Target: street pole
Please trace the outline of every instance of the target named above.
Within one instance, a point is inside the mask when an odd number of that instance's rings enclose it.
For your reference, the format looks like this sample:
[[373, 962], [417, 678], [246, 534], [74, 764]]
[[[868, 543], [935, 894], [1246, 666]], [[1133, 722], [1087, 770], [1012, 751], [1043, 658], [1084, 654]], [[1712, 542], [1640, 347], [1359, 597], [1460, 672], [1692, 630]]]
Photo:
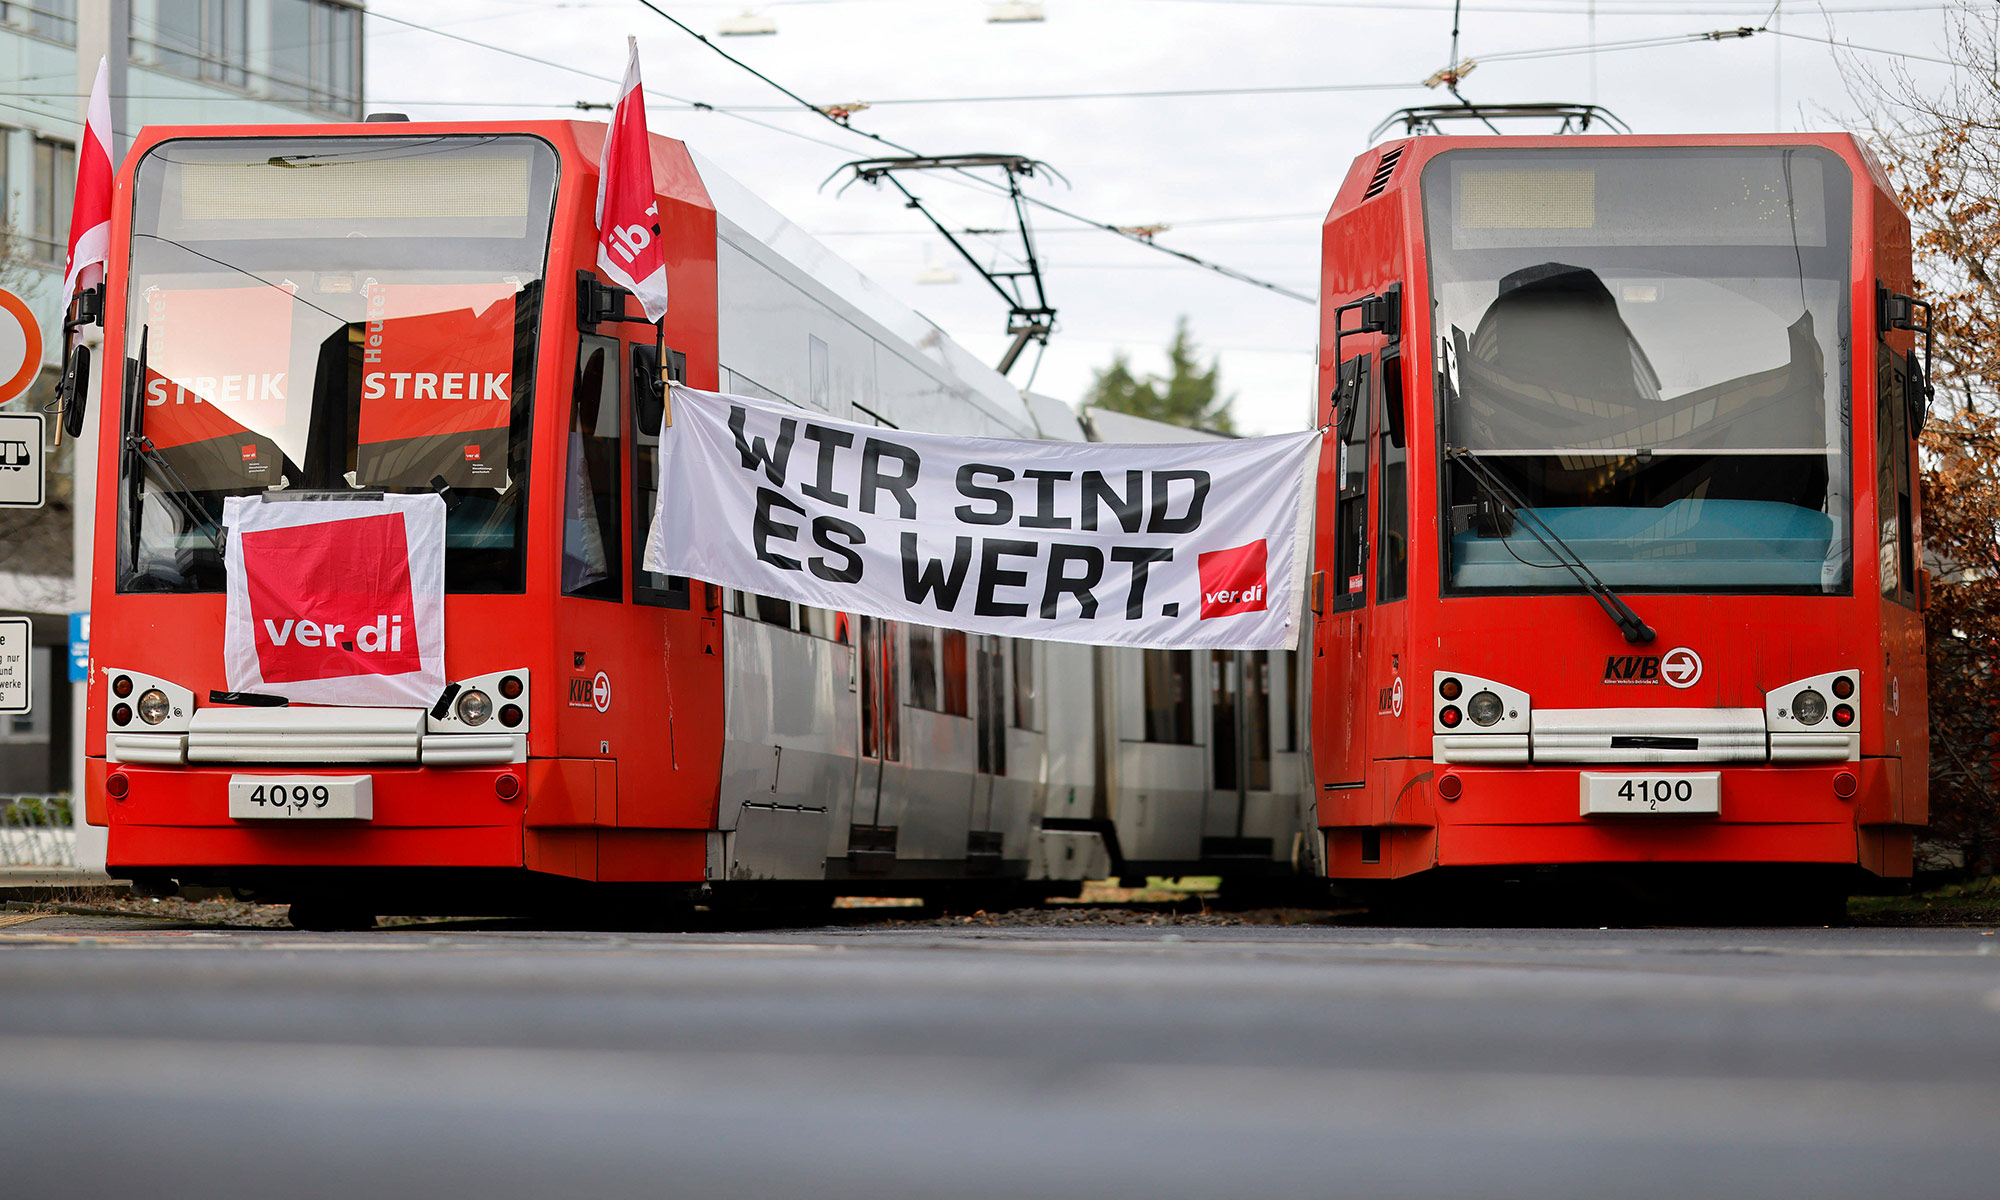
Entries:
[[[87, 0], [77, 6], [77, 110], [79, 146], [99, 63], [106, 63], [112, 130], [113, 166], [120, 162], [130, 139], [126, 138], [127, 50], [131, 27], [130, 0]], [[88, 611], [91, 601], [98, 439], [108, 398], [93, 386], [82, 434], [72, 449], [73, 588], [72, 611]], [[104, 871], [108, 831], [88, 825], [85, 820], [85, 741], [87, 682], [71, 684], [71, 793], [76, 840], [76, 865], [83, 870]], [[102, 325], [79, 330], [78, 337], [102, 340]], [[123, 373], [99, 369], [94, 384]], [[100, 353], [99, 364], [110, 362]]]

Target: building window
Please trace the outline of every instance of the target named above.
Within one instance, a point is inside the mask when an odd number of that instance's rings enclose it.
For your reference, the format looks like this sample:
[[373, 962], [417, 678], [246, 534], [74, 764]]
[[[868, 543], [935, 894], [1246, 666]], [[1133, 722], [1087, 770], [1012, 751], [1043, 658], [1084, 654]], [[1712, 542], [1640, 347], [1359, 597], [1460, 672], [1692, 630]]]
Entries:
[[249, 0], [182, 0], [156, 4], [152, 25], [154, 61], [160, 68], [177, 75], [243, 89], [249, 84]]
[[65, 260], [75, 186], [76, 152], [73, 144], [46, 138], [37, 138], [34, 147], [34, 205], [33, 222], [34, 253], [44, 262], [59, 265]]
[[37, 36], [68, 45], [76, 45], [76, 0], [29, 0], [0, 4], [0, 20], [11, 26], [23, 29]]
[[336, 0], [155, 0], [134, 5], [130, 41], [135, 59], [158, 70], [194, 80], [241, 90], [279, 102], [352, 119], [360, 118], [361, 42], [361, 9]]
[[345, 115], [358, 116], [362, 18], [359, 10], [327, 0], [269, 0], [271, 38], [269, 60], [271, 64], [270, 92], [274, 97]]

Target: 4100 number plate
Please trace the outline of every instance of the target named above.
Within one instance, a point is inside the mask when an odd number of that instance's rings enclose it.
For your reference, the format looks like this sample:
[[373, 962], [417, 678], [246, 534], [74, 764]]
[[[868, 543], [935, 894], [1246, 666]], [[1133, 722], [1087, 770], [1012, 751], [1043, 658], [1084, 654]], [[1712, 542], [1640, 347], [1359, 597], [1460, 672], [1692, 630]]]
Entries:
[[1715, 815], [1719, 813], [1720, 772], [1611, 773], [1581, 772], [1581, 815]]
[[231, 775], [228, 791], [230, 818], [240, 820], [372, 820], [372, 776]]

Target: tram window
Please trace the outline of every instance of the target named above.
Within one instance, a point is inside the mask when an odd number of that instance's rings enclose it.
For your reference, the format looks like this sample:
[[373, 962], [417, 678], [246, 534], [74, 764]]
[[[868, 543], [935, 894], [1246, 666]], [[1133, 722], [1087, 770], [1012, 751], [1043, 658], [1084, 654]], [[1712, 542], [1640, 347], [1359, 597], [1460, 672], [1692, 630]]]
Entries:
[[[632, 404], [632, 534], [630, 540], [631, 564], [634, 580], [633, 599], [639, 604], [682, 609], [690, 607], [689, 579], [644, 570], [644, 556], [657, 502], [658, 454], [665, 398], [660, 388], [659, 350], [656, 346], [635, 344], [629, 349]], [[686, 355], [669, 349], [669, 376], [676, 381], [685, 379]]]
[[908, 628], [910, 679], [910, 706], [928, 711], [940, 711], [937, 669], [937, 630], [928, 626], [910, 624]]
[[1407, 416], [1402, 382], [1400, 356], [1385, 355], [1379, 362], [1382, 418], [1380, 422], [1378, 484], [1380, 509], [1377, 530], [1377, 604], [1402, 599], [1407, 595], [1408, 523], [1407, 451], [1406, 440]]
[[1016, 728], [1027, 730], [1039, 730], [1036, 714], [1037, 693], [1035, 685], [1035, 665], [1036, 643], [1017, 639], [1012, 646], [1014, 696], [1013, 723]]
[[942, 693], [943, 713], [963, 717], [969, 716], [968, 657], [968, 636], [963, 630], [942, 630], [941, 643]]
[[1145, 649], [1143, 653], [1144, 740], [1151, 743], [1192, 745], [1194, 740], [1191, 682], [1193, 660], [1191, 650]]
[[1271, 787], [1271, 676], [1270, 653], [1262, 650], [1249, 652], [1244, 656], [1245, 684], [1243, 691], [1246, 775], [1246, 788], [1252, 791], [1269, 791]]
[[861, 674], [860, 686], [862, 755], [887, 761], [900, 761], [899, 653], [897, 649], [896, 624], [864, 616], [859, 619]]
[[1300, 749], [1298, 733], [1299, 700], [1299, 680], [1298, 651], [1281, 651], [1285, 666], [1282, 683], [1285, 706], [1285, 731], [1283, 749], [1287, 751], [1296, 751]]
[[1850, 463], [1851, 404], [1851, 328], [1852, 171], [1830, 149], [1791, 147], [1454, 150], [1433, 157], [1422, 173], [1441, 453], [1474, 454], [1528, 518], [1502, 513], [1463, 462], [1435, 461], [1450, 527], [1439, 530], [1446, 592], [1568, 591], [1578, 587], [1538, 535], [1551, 532], [1606, 585], [1620, 591], [1844, 594], [1851, 590], [1854, 552], [1878, 540], [1853, 528], [1852, 477], [1870, 465]]
[[819, 639], [838, 641], [844, 640], [840, 615], [831, 610], [798, 605], [799, 630]]
[[1208, 653], [1211, 690], [1209, 742], [1213, 789], [1234, 792], [1239, 786], [1239, 708], [1245, 699], [1240, 692], [1235, 651], [1212, 650]]
[[618, 342], [588, 335], [580, 339], [568, 444], [568, 467], [565, 487], [562, 579], [564, 594], [616, 601], [622, 599], [622, 557], [612, 549], [619, 546], [620, 386]]
[[1335, 560], [1328, 574], [1328, 606], [1335, 610], [1357, 607], [1365, 601], [1367, 505], [1366, 500], [1372, 397], [1368, 356], [1358, 356], [1341, 365], [1334, 409], [1340, 424], [1339, 490], [1335, 523]]
[[831, 412], [831, 395], [829, 349], [827, 343], [816, 336], [809, 335], [809, 401], [812, 406], [824, 412]]
[[755, 617], [765, 623], [789, 629], [792, 628], [792, 602], [761, 595], [752, 596]]
[[1876, 434], [1878, 465], [1877, 493], [1878, 499], [1879, 564], [1882, 596], [1915, 607], [1915, 561], [1911, 493], [1909, 408], [1906, 391], [1910, 385], [1907, 359], [1878, 340], [1878, 397]]
[[976, 653], [975, 671], [980, 695], [980, 708], [976, 719], [978, 748], [977, 768], [980, 773], [1002, 775], [1006, 774], [1006, 729], [1005, 718], [1006, 692], [1005, 658], [1002, 638], [986, 634], [980, 637]]
[[880, 685], [881, 625], [875, 618], [863, 616], [860, 620], [859, 650], [860, 664], [860, 709], [861, 755], [868, 758], [880, 758]]
[[882, 700], [883, 760], [892, 762], [900, 760], [900, 662], [899, 641], [895, 634], [897, 626], [892, 622], [877, 622], [882, 634], [880, 638]]

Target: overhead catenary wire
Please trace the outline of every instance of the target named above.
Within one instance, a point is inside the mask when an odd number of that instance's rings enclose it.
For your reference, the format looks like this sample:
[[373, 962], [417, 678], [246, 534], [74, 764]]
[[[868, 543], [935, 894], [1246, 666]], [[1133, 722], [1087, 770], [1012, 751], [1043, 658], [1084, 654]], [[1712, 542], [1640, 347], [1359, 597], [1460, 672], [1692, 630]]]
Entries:
[[[1082, 215], [1042, 199], [1024, 194], [1020, 199], [1038, 208], [1105, 231], [1218, 274], [1306, 304], [1316, 304], [1315, 298], [1213, 261], [1160, 244], [1150, 238], [1127, 232], [1113, 224]], [[649, 0], [637, 0], [641, 5], [666, 20], [722, 57], [794, 101], [803, 109], [811, 111], [845, 130], [911, 156], [921, 156], [921, 152], [882, 136], [853, 126], [849, 118], [832, 115], [774, 79], [739, 59]], [[998, 190], [1000, 186], [968, 172], [960, 171], [965, 176]]]

